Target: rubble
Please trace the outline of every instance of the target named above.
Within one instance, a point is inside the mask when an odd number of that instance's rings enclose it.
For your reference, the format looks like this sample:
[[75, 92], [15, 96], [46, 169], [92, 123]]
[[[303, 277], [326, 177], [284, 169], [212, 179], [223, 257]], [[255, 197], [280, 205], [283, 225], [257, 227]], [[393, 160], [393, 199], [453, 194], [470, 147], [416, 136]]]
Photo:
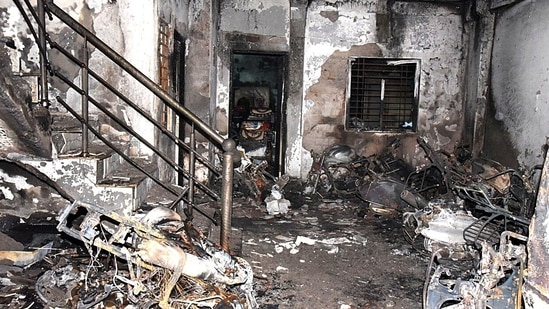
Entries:
[[[501, 239], [499, 243], [499, 250], [495, 250], [492, 244], [482, 243], [481, 257], [478, 268], [474, 269], [469, 276], [465, 277], [463, 273], [457, 273], [451, 270], [452, 266], [439, 264], [426, 283], [424, 291], [424, 308], [448, 308], [471, 309], [494, 308], [521, 308], [521, 287], [524, 279], [526, 258], [526, 245], [527, 237], [511, 232], [506, 231], [501, 234]], [[432, 265], [429, 265], [430, 274]]]
[[418, 142], [433, 164], [408, 176], [407, 188], [401, 197], [417, 210], [403, 214], [406, 236], [413, 244], [418, 236], [423, 239], [424, 249], [431, 254], [423, 296], [423, 308], [429, 309], [448, 308], [470, 309], [477, 308], [520, 308], [524, 270], [527, 258], [526, 249], [528, 230], [536, 193], [532, 178], [533, 172], [521, 175], [514, 170], [505, 168], [496, 162], [480, 158], [473, 160], [469, 158], [458, 161], [455, 156], [436, 152], [422, 139], [418, 137]]
[[[306, 195], [294, 188], [287, 189], [288, 177], [271, 177], [260, 163], [249, 163], [240, 175], [248, 181], [250, 192], [241, 194], [243, 205], [235, 205], [235, 212], [255, 212], [241, 217], [256, 231], [256, 238], [242, 239], [249, 250], [245, 253], [252, 263], [220, 249], [177, 213], [158, 204], [149, 211], [128, 216], [80, 201], [68, 205], [59, 213], [57, 229], [82, 243], [81, 248], [61, 249], [49, 244], [47, 256], [38, 246], [6, 251], [18, 251], [37, 256], [28, 262], [2, 267], [2, 288], [12, 290], [10, 304], [16, 307], [25, 307], [38, 302], [54, 308], [150, 308], [255, 308], [270, 301], [282, 301], [292, 308], [295, 285], [282, 279], [317, 271], [319, 262], [342, 267], [322, 271], [354, 279], [355, 290], [368, 290], [368, 301], [342, 298], [335, 301], [368, 306], [374, 303], [397, 306], [397, 285], [405, 285], [399, 277], [403, 265], [424, 268], [422, 261], [429, 264], [421, 279], [407, 278], [411, 283], [406, 299], [421, 299], [425, 308], [512, 308], [520, 305], [523, 282], [528, 273], [526, 245], [536, 184], [534, 173], [520, 173], [488, 160], [479, 160], [440, 153], [431, 149], [423, 140], [417, 140], [432, 164], [413, 170], [394, 159], [390, 151], [366, 158], [355, 156], [348, 162], [334, 161], [323, 169], [328, 181], [360, 176], [353, 186], [343, 190], [340, 185], [347, 182], [332, 183], [329, 193], [317, 186], [315, 194]], [[347, 271], [356, 261], [394, 269], [392, 276], [355, 274]], [[42, 272], [29, 279], [19, 275], [26, 263], [42, 264]], [[286, 286], [285, 298], [278, 300], [272, 286]], [[276, 296], [257, 301], [257, 290], [263, 295], [268, 290]], [[405, 246], [395, 240], [402, 230], [409, 245]], [[381, 252], [375, 252], [382, 241], [390, 245]], [[32, 294], [23, 288], [22, 281], [34, 288]], [[336, 178], [345, 170], [355, 169], [343, 178]], [[268, 229], [274, 224], [279, 228], [275, 234]], [[305, 279], [300, 279], [300, 288], [309, 284]], [[255, 215], [260, 221], [250, 221]], [[8, 303], [5, 296], [0, 302]]]
[[[434, 150], [422, 137], [416, 140], [431, 164], [414, 169], [397, 162], [390, 151], [399, 144], [390, 145], [380, 154], [362, 159], [347, 147], [331, 147], [315, 158], [309, 177], [307, 194], [314, 194], [331, 192], [343, 197], [341, 190], [337, 190], [335, 171], [344, 167], [353, 173], [352, 178], [358, 180], [354, 190], [367, 205], [368, 210], [378, 215], [396, 218], [402, 215], [404, 236], [418, 251], [430, 256], [423, 296], [423, 309], [454, 308], [458, 309], [481, 308], [520, 308], [522, 288], [527, 257], [525, 247], [537, 192], [537, 173], [540, 167], [536, 165], [531, 171], [521, 172], [507, 168], [497, 162], [483, 158], [472, 159], [462, 148], [454, 154]], [[334, 155], [338, 149], [349, 155], [341, 157], [330, 164], [324, 163]], [[358, 161], [367, 168], [357, 170], [350, 163]], [[360, 216], [366, 217], [363, 211], [359, 211]]]
[[[53, 284], [41, 284], [45, 282], [58, 284], [61, 278], [70, 278], [70, 282], [85, 282], [84, 286], [80, 286], [69, 289], [70, 295], [79, 294], [77, 302], [71, 305], [80, 308], [89, 308], [116, 293], [122, 292], [122, 296], [116, 296], [132, 304], [157, 304], [162, 308], [185, 308], [189, 306], [212, 308], [222, 303], [231, 308], [257, 308], [253, 288], [253, 273], [249, 264], [243, 259], [231, 256], [210, 242], [187, 222], [182, 221], [178, 214], [166, 208], [156, 208], [143, 216], [127, 217], [106, 210], [98, 206], [77, 201], [63, 210], [59, 216], [59, 230], [83, 242], [90, 255], [90, 262], [84, 273], [70, 275], [74, 271], [72, 265], [45, 273], [39, 281], [41, 285], [37, 290], [43, 289]], [[57, 298], [51, 299], [52, 293], [41, 293], [42, 300], [47, 304], [60, 302]], [[112, 254], [104, 262], [99, 256], [103, 251]], [[119, 259], [124, 260], [126, 264], [120, 264]]]

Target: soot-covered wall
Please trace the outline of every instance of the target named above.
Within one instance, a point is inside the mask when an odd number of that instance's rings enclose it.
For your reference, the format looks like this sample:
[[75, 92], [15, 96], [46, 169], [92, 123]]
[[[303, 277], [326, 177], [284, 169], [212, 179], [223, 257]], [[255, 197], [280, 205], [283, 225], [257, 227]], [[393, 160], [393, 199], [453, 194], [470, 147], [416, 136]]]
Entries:
[[[549, 57], [546, 51], [549, 40], [549, 25], [546, 20], [549, 13], [549, 1], [521, 1], [511, 6], [499, 8], [496, 12], [496, 17], [491, 75], [493, 106], [493, 123], [486, 128], [487, 134], [493, 131], [492, 138], [486, 142], [484, 151], [487, 156], [493, 156], [499, 153], [518, 158], [518, 164], [527, 168], [543, 163], [544, 153], [543, 148], [549, 136], [549, 129], [546, 124], [549, 119]], [[516, 152], [506, 150], [505, 137], [509, 136], [511, 146]]]
[[[461, 4], [379, 0], [375, 1], [314, 1], [308, 6], [305, 42], [304, 75], [304, 87], [301, 176], [306, 173], [311, 162], [308, 150], [320, 151], [333, 144], [342, 143], [352, 146], [365, 155], [377, 153], [395, 134], [346, 131], [344, 127], [346, 108], [345, 92], [348, 80], [348, 57], [399, 58], [420, 59], [419, 106], [417, 124], [417, 135], [424, 136], [433, 147], [450, 151], [460, 142], [463, 117], [464, 80], [467, 37], [467, 33], [463, 18], [465, 9]], [[419, 150], [415, 144], [416, 133], [397, 134], [402, 141], [401, 155], [411, 163], [415, 163]]]
[[546, 20], [549, 13], [549, 2], [539, 0], [515, 1], [509, 5], [495, 9], [495, 23], [491, 73], [492, 99], [490, 113], [487, 118], [492, 120], [486, 123], [486, 137], [483, 151], [487, 157], [495, 157], [502, 160], [515, 160], [518, 166], [529, 169], [538, 164], [545, 163], [539, 188], [535, 213], [531, 223], [528, 245], [528, 267], [530, 271], [525, 280], [523, 291], [525, 308], [545, 308], [549, 306], [548, 276], [546, 270], [549, 266], [549, 210], [549, 164], [546, 150], [549, 134], [549, 129], [546, 125], [549, 119], [549, 57], [546, 51], [549, 40], [549, 25]]

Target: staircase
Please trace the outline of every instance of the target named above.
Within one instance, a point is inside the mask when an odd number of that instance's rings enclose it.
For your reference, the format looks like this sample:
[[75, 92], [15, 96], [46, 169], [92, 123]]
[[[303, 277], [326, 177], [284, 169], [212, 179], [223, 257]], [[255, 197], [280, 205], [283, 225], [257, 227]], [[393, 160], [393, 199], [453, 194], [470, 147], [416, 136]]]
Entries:
[[[29, 158], [21, 161], [27, 164], [32, 165], [57, 183], [69, 194], [75, 199], [98, 205], [125, 215], [129, 215], [137, 211], [143, 206], [149, 191], [154, 183], [144, 173], [130, 165], [115, 151], [96, 138], [90, 138], [87, 155], [83, 156], [81, 151], [82, 129], [64, 114], [53, 114], [52, 137], [55, 153], [51, 161], [39, 161]], [[127, 155], [154, 176], [158, 178], [158, 169], [149, 158], [138, 157], [130, 155], [132, 151], [128, 142], [130, 138], [128, 134], [123, 134], [116, 140], [109, 140]], [[169, 192], [164, 192], [164, 195], [170, 197]], [[96, 119], [93, 123], [100, 125]], [[176, 199], [172, 196], [171, 201]]]
[[[192, 221], [195, 213], [215, 221], [198, 205], [207, 201], [213, 201], [220, 206], [221, 216], [220, 243], [225, 250], [229, 249], [230, 224], [232, 200], [233, 162], [237, 156], [234, 142], [221, 136], [212, 128], [174, 99], [164, 90], [50, 0], [39, 0], [36, 12], [26, 0], [26, 7], [18, 0], [13, 0], [24, 18], [39, 47], [41, 64], [39, 86], [40, 103], [48, 107], [52, 102], [48, 96], [48, 82], [62, 83], [81, 97], [81, 104], [76, 108], [59, 95], [53, 99], [59, 111], [52, 114], [54, 120], [52, 136], [55, 152], [51, 161], [37, 161], [30, 158], [24, 160], [26, 164], [32, 165], [55, 181], [75, 199], [94, 204], [122, 214], [128, 214], [159, 205], [173, 208]], [[107, 78], [94, 71], [89, 64], [89, 53], [91, 49], [99, 51], [146, 89], [156, 102], [163, 104], [162, 109], [177, 115], [179, 121], [186, 124], [186, 140], [182, 140], [159, 121], [158, 116], [152, 115], [130, 99], [128, 94], [107, 82]], [[122, 102], [125, 109], [139, 116], [158, 137], [154, 142], [137, 131], [119, 111], [113, 110], [100, 96], [96, 97], [90, 87], [90, 80], [109, 91], [109, 95], [116, 96], [118, 102]], [[46, 14], [59, 20], [77, 34], [83, 43], [83, 49], [79, 58], [73, 55], [78, 46], [63, 47], [52, 39], [47, 30]], [[64, 56], [63, 61], [72, 63], [79, 67], [79, 84], [58, 69], [61, 64], [50, 62], [47, 56], [48, 47]], [[184, 180], [178, 184], [174, 184], [178, 178]], [[196, 170], [201, 171], [200, 178]]]

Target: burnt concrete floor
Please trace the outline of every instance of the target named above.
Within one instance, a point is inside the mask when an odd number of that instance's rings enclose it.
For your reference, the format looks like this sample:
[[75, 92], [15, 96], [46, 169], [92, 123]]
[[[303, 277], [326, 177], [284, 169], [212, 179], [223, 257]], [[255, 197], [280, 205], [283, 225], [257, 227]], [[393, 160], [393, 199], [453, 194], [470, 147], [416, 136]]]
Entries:
[[[235, 233], [234, 241], [242, 245], [231, 248], [250, 263], [254, 270], [255, 289], [259, 308], [345, 308], [421, 308], [421, 292], [423, 288], [427, 258], [417, 251], [404, 239], [400, 215], [384, 216], [369, 211], [365, 203], [352, 195], [322, 199], [318, 196], [312, 199], [304, 197], [298, 189], [284, 191], [284, 197], [291, 201], [291, 208], [287, 214], [274, 216], [268, 214], [264, 205], [251, 202], [244, 198], [235, 198], [232, 225], [242, 233]], [[54, 214], [45, 213], [23, 220], [2, 216], [2, 230], [20, 242], [35, 248], [50, 240], [68, 244], [55, 228], [57, 223]], [[28, 295], [23, 299], [15, 299], [7, 294], [0, 298], [0, 306], [18, 304], [23, 308], [43, 308], [32, 291], [37, 275], [54, 266], [43, 261], [21, 274], [16, 273], [17, 286], [29, 286], [28, 294], [19, 290], [14, 295]], [[11, 288], [7, 286], [2, 289], [7, 293]], [[86, 255], [80, 247], [80, 255]]]
[[421, 308], [422, 292], [428, 259], [414, 249], [403, 237], [401, 216], [382, 216], [368, 210], [366, 203], [353, 196], [347, 196], [325, 199], [318, 197], [311, 199], [306, 198], [299, 193], [289, 191], [284, 195], [292, 204], [290, 211], [284, 215], [271, 216], [267, 213], [265, 207], [240, 199], [235, 200], [233, 214], [233, 227], [242, 229], [242, 256], [253, 266], [260, 308]]

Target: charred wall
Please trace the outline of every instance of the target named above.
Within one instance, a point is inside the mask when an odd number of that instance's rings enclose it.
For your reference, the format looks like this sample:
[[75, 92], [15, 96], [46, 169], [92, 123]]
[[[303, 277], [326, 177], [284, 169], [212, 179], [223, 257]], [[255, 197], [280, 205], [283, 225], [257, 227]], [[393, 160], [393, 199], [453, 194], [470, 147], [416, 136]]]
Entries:
[[5, 49], [0, 46], [0, 67], [4, 68], [7, 74], [0, 75], [0, 115], [3, 115], [0, 119], [0, 156], [3, 157], [13, 156], [15, 154], [29, 154], [40, 157], [47, 158], [51, 158], [51, 152], [52, 148], [50, 126], [51, 119], [48, 110], [38, 104], [33, 103], [31, 92], [31, 88], [22, 77], [9, 74], [11, 66], [10, 59]]
[[287, 131], [285, 155], [288, 174], [295, 177], [304, 177], [310, 166], [309, 150], [320, 151], [334, 143], [343, 143], [356, 147], [363, 154], [375, 153], [388, 141], [394, 138], [395, 134], [347, 131], [344, 126], [349, 57], [358, 57], [419, 59], [421, 63], [419, 106], [416, 132], [397, 134], [403, 141], [402, 156], [413, 162], [418, 151], [415, 142], [416, 133], [426, 137], [435, 148], [451, 151], [461, 142], [463, 115], [464, 87], [468, 34], [464, 17], [467, 7], [460, 2], [438, 2], [372, 0], [366, 1], [259, 1], [252, 2], [234, 1], [219, 1], [218, 47], [216, 62], [216, 127], [222, 134], [226, 133], [230, 91], [230, 56], [232, 51], [271, 52], [288, 52], [289, 58], [287, 100]]
[[[334, 143], [344, 143], [354, 147], [365, 155], [378, 152], [390, 138], [398, 137], [403, 141], [402, 156], [411, 163], [415, 163], [418, 152], [414, 142], [416, 135], [424, 136], [435, 148], [451, 151], [461, 142], [461, 133], [463, 122], [464, 79], [467, 39], [464, 16], [466, 8], [460, 3], [446, 3], [402, 1], [366, 1], [362, 2], [344, 1], [313, 1], [308, 7], [304, 65], [303, 142], [303, 159], [301, 175], [307, 172], [309, 165], [308, 150], [320, 151]], [[374, 132], [354, 132], [345, 130], [346, 87], [348, 80], [348, 57], [399, 58], [420, 60], [419, 106], [416, 132], [393, 134]]]
[[212, 24], [211, 7], [215, 1], [190, 1], [189, 6], [188, 30], [182, 34], [187, 38], [187, 53], [185, 61], [185, 100], [184, 105], [207, 123], [211, 123], [210, 106], [210, 102], [211, 98], [210, 89], [211, 72], [209, 68], [211, 64], [211, 28]]
[[[153, 80], [157, 80], [157, 52], [158, 18], [157, 9], [153, 2], [120, 1], [107, 1], [65, 0], [54, 3], [79, 22], [146, 75]], [[4, 10], [2, 28], [3, 37], [13, 38], [16, 46], [15, 51], [10, 54], [14, 72], [23, 75], [36, 74], [39, 67], [39, 53], [28, 26], [15, 6], [12, 2], [3, 0], [0, 5]], [[88, 46], [90, 68], [100, 76], [144, 109], [154, 115], [158, 115], [158, 106], [154, 97], [133, 79], [97, 50]], [[154, 142], [154, 131], [147, 121], [131, 110], [126, 108], [108, 89], [92, 78], [90, 78], [89, 94], [113, 113], [128, 121], [132, 126], [143, 128], [141, 132], [147, 140]], [[84, 51], [83, 39], [55, 17], [51, 20], [47, 19], [47, 30], [51, 39], [81, 61], [84, 61]], [[57, 77], [49, 76], [49, 99], [51, 104], [50, 111], [57, 114], [66, 113], [65, 109], [54, 99], [58, 96], [77, 112], [81, 111], [81, 94], [71, 88]], [[52, 69], [60, 73], [77, 86], [81, 86], [80, 67], [54, 49], [48, 48], [48, 58]], [[25, 81], [34, 92], [32, 96], [37, 97], [37, 86], [36, 78], [29, 78]], [[90, 114], [99, 114], [98, 109], [90, 103]], [[31, 5], [36, 5], [36, 1], [31, 1]], [[34, 25], [35, 31], [38, 25]]]
[[216, 100], [216, 127], [221, 134], [227, 134], [230, 96], [231, 68], [231, 56], [233, 52], [278, 53], [287, 52], [289, 47], [289, 17], [290, 7], [288, 1], [281, 0], [273, 1], [232, 1], [224, 0], [219, 2], [218, 41], [216, 68], [217, 79]]
[[549, 60], [545, 52], [549, 35], [546, 18], [549, 13], [549, 1], [508, 1], [495, 8], [495, 27], [490, 79], [492, 92], [491, 112], [490, 119], [486, 125], [486, 137], [483, 151], [488, 156], [503, 160], [517, 160], [517, 166], [530, 168], [545, 161], [539, 188], [535, 213], [531, 223], [528, 245], [528, 267], [531, 271], [524, 282], [525, 308], [546, 308], [549, 303], [549, 292], [547, 288], [548, 275], [544, 270], [549, 266], [548, 227], [548, 163], [545, 151], [549, 130], [546, 125], [549, 116], [549, 79], [547, 78], [549, 70]]
[[[549, 60], [545, 52], [548, 40], [549, 30], [547, 26], [546, 17], [549, 13], [549, 2], [543, 1], [519, 1], [514, 4], [502, 7], [496, 9], [496, 16], [491, 78], [493, 103], [493, 122], [487, 125], [487, 134], [493, 132], [494, 138], [486, 141], [484, 151], [487, 156], [492, 156], [505, 154], [514, 158], [518, 153], [518, 164], [525, 167], [530, 167], [542, 163], [544, 158], [543, 147], [549, 135], [549, 129], [544, 125], [547, 121], [549, 116], [549, 80], [547, 76], [549, 69]], [[514, 152], [507, 151], [505, 139], [500, 137], [508, 135]]]

